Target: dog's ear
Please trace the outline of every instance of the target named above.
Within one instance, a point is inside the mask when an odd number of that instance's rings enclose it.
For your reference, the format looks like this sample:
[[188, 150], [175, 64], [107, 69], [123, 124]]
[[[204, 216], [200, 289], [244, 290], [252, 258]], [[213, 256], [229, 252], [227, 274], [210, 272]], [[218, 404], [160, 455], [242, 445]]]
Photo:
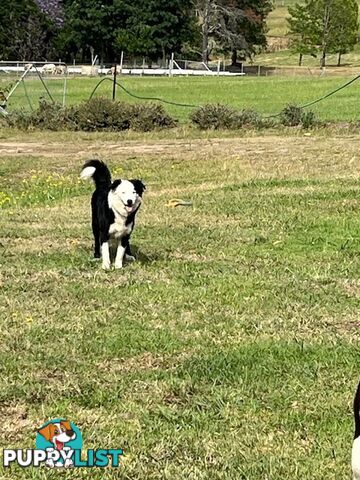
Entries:
[[38, 430], [36, 431], [40, 434], [48, 441], [50, 441], [53, 437], [55, 433], [55, 426], [51, 423], [49, 423], [49, 424]]
[[146, 188], [146, 187], [142, 181], [138, 179], [134, 179], [130, 180], [133, 184], [135, 188], [136, 193], [141, 196]]
[[65, 420], [62, 420], [60, 423], [61, 425], [65, 427], [66, 430], [72, 430], [71, 426], [69, 421]]
[[111, 188], [111, 190], [116, 190], [117, 187], [121, 184], [122, 180], [120, 179], [116, 180], [112, 183]]

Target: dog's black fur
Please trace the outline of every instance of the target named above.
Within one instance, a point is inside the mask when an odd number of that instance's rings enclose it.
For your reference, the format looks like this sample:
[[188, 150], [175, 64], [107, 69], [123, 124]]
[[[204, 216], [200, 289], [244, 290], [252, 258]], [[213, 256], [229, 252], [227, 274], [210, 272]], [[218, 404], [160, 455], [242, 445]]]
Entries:
[[359, 437], [360, 435], [360, 382], [359, 382], [354, 399], [353, 406], [354, 419], [355, 423], [355, 428], [354, 437], [355, 439]]
[[[94, 238], [94, 258], [101, 258], [101, 245], [105, 242], [109, 241], [110, 236], [109, 232], [110, 226], [115, 222], [115, 215], [113, 209], [109, 207], [108, 198], [109, 192], [116, 189], [120, 184], [122, 180], [116, 180], [112, 183], [111, 174], [105, 163], [99, 160], [90, 160], [83, 165], [83, 170], [88, 167], [94, 167], [95, 171], [92, 177], [95, 184], [95, 190], [91, 198], [92, 216], [92, 227]], [[131, 230], [129, 234], [125, 235], [121, 238], [121, 244], [125, 249], [125, 255], [131, 256], [130, 242], [130, 237], [135, 225], [135, 218], [140, 206], [134, 211], [129, 213], [125, 221], [125, 226], [132, 225]], [[141, 180], [133, 179], [129, 180], [134, 186], [136, 192], [141, 198], [146, 187]]]

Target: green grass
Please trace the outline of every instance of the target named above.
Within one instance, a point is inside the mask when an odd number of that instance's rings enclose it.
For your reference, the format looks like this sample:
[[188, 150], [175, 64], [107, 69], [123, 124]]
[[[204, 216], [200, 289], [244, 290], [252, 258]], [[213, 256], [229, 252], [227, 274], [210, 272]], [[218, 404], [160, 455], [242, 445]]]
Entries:
[[[119, 80], [125, 87], [138, 96], [159, 97], [174, 102], [201, 105], [207, 103], [223, 103], [238, 108], [252, 107], [264, 114], [271, 114], [278, 113], [286, 104], [291, 103], [303, 104], [320, 97], [348, 81], [352, 77], [309, 77], [259, 77], [215, 78], [134, 78], [124, 77]], [[320, 118], [326, 120], [353, 120], [358, 118], [357, 98], [359, 85], [355, 83], [312, 108]], [[69, 105], [88, 99], [92, 91], [99, 80], [87, 78], [74, 78], [68, 80], [68, 90], [67, 101]], [[188, 117], [192, 109], [170, 105], [164, 106], [168, 112], [183, 123], [188, 121]], [[29, 80], [28, 87], [34, 106], [41, 96], [45, 96], [42, 86], [39, 81]], [[9, 103], [9, 110], [22, 107], [28, 107], [26, 98], [20, 88]], [[48, 83], [57, 100], [61, 99], [62, 80], [52, 79]], [[111, 97], [111, 82], [101, 84], [98, 94]], [[122, 99], [130, 102], [135, 100], [118, 89], [118, 99]], [[8, 80], [3, 80], [4, 86]]]
[[[120, 472], [78, 470], [75, 478], [188, 479], [291, 479], [312, 480], [350, 478], [350, 454], [352, 438], [351, 401], [359, 375], [359, 173], [357, 136], [249, 136], [238, 138], [215, 138], [213, 134], [190, 139], [186, 132], [173, 131], [163, 136], [149, 135], [30, 134], [8, 133], [1, 145], [0, 190], [11, 200], [3, 202], [0, 220], [1, 270], [0, 408], [2, 421], [1, 447], [34, 447], [34, 429], [53, 417], [66, 416], [83, 430], [84, 448], [124, 448], [125, 454]], [[141, 177], [148, 187], [132, 240], [139, 260], [120, 271], [103, 272], [99, 264], [92, 262], [89, 202], [92, 186], [77, 180], [82, 161], [99, 154], [119, 177]], [[15, 469], [0, 472], [1, 479], [58, 479], [57, 472]], [[171, 198], [191, 199], [193, 207], [172, 209], [165, 206]], [[63, 478], [74, 478], [74, 472], [63, 473]]]
[[[331, 71], [331, 74], [338, 74], [342, 75], [346, 74], [355, 76], [359, 72], [353, 68], [360, 66], [360, 45], [356, 45], [353, 51], [341, 57], [341, 66], [337, 68], [338, 58], [338, 54], [328, 54], [326, 60], [327, 72]], [[254, 64], [263, 66], [274, 67], [285, 67], [298, 66], [299, 55], [293, 53], [289, 50], [282, 50], [270, 53], [265, 52], [255, 57]], [[320, 73], [319, 65], [320, 57], [315, 58], [305, 54], [302, 61], [302, 75], [306, 74], [319, 75]], [[310, 73], [307, 68], [316, 69]]]

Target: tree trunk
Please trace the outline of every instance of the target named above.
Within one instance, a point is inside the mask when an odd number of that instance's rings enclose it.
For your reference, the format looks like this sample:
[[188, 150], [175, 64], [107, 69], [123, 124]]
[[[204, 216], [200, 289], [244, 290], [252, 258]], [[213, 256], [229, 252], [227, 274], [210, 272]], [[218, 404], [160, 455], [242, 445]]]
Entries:
[[322, 56], [320, 60], [320, 68], [324, 68], [326, 64], [326, 54], [328, 46], [328, 38], [330, 26], [330, 4], [329, 2], [325, 2], [324, 16], [323, 21], [322, 45]]
[[340, 66], [341, 64], [341, 58], [342, 54], [340, 51], [338, 54], [338, 61], [337, 66]]
[[232, 51], [232, 57], [231, 55], [232, 66], [236, 66], [237, 64], [237, 50], [235, 49], [233, 50]]
[[212, 0], [205, 0], [204, 5], [203, 19], [202, 30], [202, 61], [207, 64], [208, 62], [209, 57], [208, 50], [209, 36], [210, 8], [210, 1]]
[[320, 67], [323, 68], [326, 66], [326, 53], [325, 49], [322, 53], [322, 56], [320, 60]]
[[298, 65], [301, 66], [302, 66], [302, 63], [303, 55], [301, 52], [299, 55], [299, 60]]

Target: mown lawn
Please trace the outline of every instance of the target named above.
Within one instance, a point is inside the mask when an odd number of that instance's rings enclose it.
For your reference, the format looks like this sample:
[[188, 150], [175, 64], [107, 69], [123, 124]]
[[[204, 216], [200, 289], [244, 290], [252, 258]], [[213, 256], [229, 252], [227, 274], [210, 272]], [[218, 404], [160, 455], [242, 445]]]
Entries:
[[[350, 454], [353, 428], [351, 403], [359, 375], [359, 143], [357, 137], [281, 136], [195, 139], [146, 136], [131, 141], [125, 136], [62, 134], [62, 138], [44, 134], [1, 140], [0, 183], [2, 210], [0, 220], [1, 269], [0, 408], [2, 423], [1, 448], [34, 447], [34, 429], [49, 419], [63, 415], [81, 427], [85, 448], [124, 448], [125, 454], [120, 472], [76, 470], [76, 478], [182, 479], [317, 480], [350, 478]], [[101, 154], [118, 176], [143, 178], [148, 188], [133, 238], [138, 260], [121, 271], [103, 272], [99, 264], [92, 262], [89, 207], [90, 185], [78, 182], [78, 172], [84, 160]], [[3, 479], [59, 478], [54, 471], [14, 469], [0, 473]], [[193, 207], [170, 208], [165, 206], [172, 197], [192, 200]], [[74, 478], [74, 472], [63, 472], [62, 478]]]
[[[238, 108], [253, 108], [264, 114], [275, 114], [279, 112], [289, 103], [304, 104], [323, 96], [351, 79], [351, 75], [347, 77], [271, 77], [195, 78], [191, 77], [181, 78], [162, 78], [119, 77], [120, 83], [132, 93], [138, 96], [149, 97], [158, 97], [173, 102], [195, 105], [202, 105], [208, 103], [222, 103]], [[312, 107], [320, 118], [326, 120], [354, 120], [359, 118], [358, 105], [357, 101], [359, 88], [359, 83], [355, 82], [350, 86], [340, 91], [335, 95]], [[67, 86], [67, 104], [74, 104], [89, 98], [100, 78], [69, 78]], [[41, 96], [48, 97], [40, 81], [28, 79], [27, 88], [33, 107], [37, 106], [38, 100]], [[182, 123], [188, 122], [190, 113], [194, 109], [171, 105], [165, 105], [166, 110]], [[9, 111], [18, 108], [29, 108], [26, 97], [20, 85], [9, 103]], [[63, 80], [51, 78], [46, 80], [50, 90], [56, 100], [62, 101]], [[112, 90], [112, 82], [104, 82], [98, 89], [96, 94], [111, 98]], [[127, 101], [139, 101], [118, 89], [117, 99]], [[9, 83], [9, 79], [2, 79], [2, 87]]]

